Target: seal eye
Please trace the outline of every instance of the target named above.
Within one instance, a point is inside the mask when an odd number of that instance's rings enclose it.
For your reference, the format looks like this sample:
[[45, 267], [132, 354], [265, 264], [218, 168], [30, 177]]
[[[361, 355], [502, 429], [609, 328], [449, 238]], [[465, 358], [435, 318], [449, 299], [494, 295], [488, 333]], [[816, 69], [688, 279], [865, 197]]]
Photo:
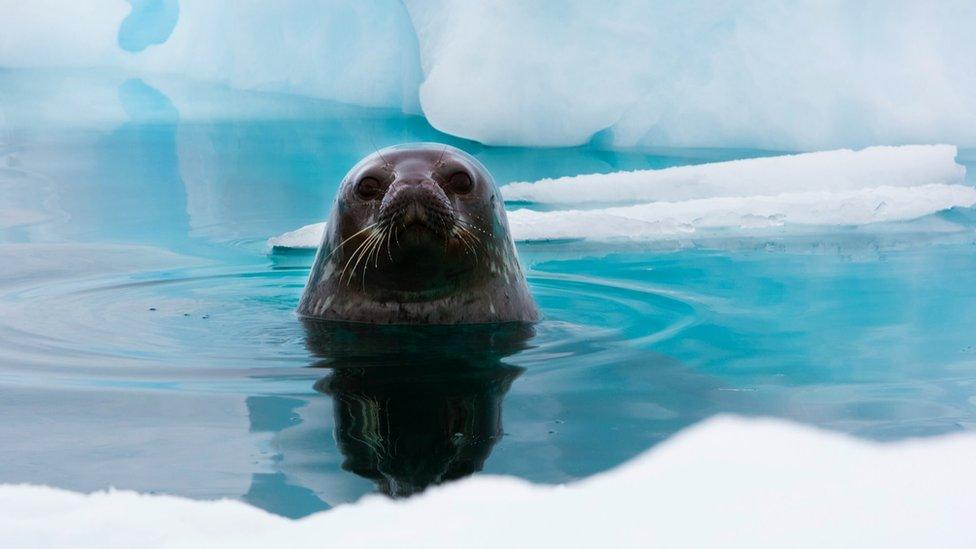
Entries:
[[365, 177], [360, 180], [356, 186], [356, 193], [361, 199], [368, 200], [373, 200], [381, 195], [381, 183], [376, 179], [372, 177]]
[[470, 176], [465, 172], [457, 172], [448, 179], [451, 190], [458, 194], [468, 194], [473, 188], [473, 182]]

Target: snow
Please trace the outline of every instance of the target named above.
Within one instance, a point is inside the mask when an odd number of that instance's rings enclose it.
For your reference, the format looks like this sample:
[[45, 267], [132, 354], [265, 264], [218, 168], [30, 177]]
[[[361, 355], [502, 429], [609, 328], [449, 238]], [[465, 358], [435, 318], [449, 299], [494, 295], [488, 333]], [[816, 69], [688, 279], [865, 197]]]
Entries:
[[348, 103], [423, 112], [437, 129], [492, 145], [563, 146], [596, 141], [607, 146], [702, 146], [810, 150], [886, 143], [947, 142], [976, 147], [976, 63], [975, 4], [968, 0], [931, 2], [758, 0], [747, 2], [670, 2], [565, 0], [557, 6], [508, 0], [473, 2], [459, 0], [363, 0], [358, 2], [294, 0], [282, 4], [248, 0], [177, 2], [173, 0], [89, 0], [83, 3], [60, 0], [0, 1], [0, 67], [114, 67], [142, 74], [175, 74], [247, 89], [280, 91]]
[[976, 542], [976, 524], [971, 519], [976, 500], [976, 475], [968, 474], [976, 454], [976, 436], [970, 433], [888, 444], [866, 442], [778, 420], [725, 417], [713, 418], [687, 430], [615, 470], [563, 486], [543, 486], [508, 477], [478, 476], [429, 490], [421, 496], [399, 501], [374, 496], [293, 522], [236, 501], [206, 501], [114, 491], [86, 495], [40, 486], [0, 486], [0, 539], [4, 547], [152, 547], [264, 546], [319, 547], [325, 541], [334, 546], [471, 547], [535, 546], [712, 547], [972, 547]]
[[[966, 169], [955, 162], [956, 147], [945, 145], [918, 145], [895, 147], [873, 147], [858, 151], [841, 150], [732, 161], [662, 169], [584, 175], [510, 184], [501, 188], [508, 202], [528, 202], [575, 207], [547, 212], [521, 208], [508, 211], [510, 230], [517, 241], [568, 239], [643, 241], [679, 238], [709, 230], [759, 231], [785, 226], [854, 226], [911, 220], [956, 207], [970, 207], [976, 204], [976, 189], [964, 183]], [[268, 246], [282, 248], [317, 248], [326, 224], [318, 222], [270, 239]], [[630, 205], [598, 208], [592, 205], [610, 202]]]

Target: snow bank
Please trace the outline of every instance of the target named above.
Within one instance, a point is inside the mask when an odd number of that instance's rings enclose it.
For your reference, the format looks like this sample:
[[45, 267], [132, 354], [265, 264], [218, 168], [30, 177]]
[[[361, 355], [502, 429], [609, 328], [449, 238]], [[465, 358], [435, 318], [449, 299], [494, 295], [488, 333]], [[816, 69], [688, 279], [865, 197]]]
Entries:
[[889, 444], [870, 443], [781, 421], [720, 417], [699, 424], [616, 470], [565, 486], [540, 486], [512, 478], [480, 476], [434, 489], [404, 502], [372, 497], [294, 522], [234, 501], [202, 502], [173, 497], [114, 492], [83, 495], [50, 488], [29, 486], [0, 486], [0, 539], [5, 547], [155, 547], [264, 546], [319, 547], [325, 542], [333, 546], [472, 547], [540, 546], [799, 547], [972, 547], [976, 542], [976, 526], [971, 517], [976, 504], [976, 477], [970, 470], [976, 455], [976, 436], [968, 434]]
[[0, 67], [123, 67], [141, 72], [174, 73], [245, 88], [291, 92], [361, 105], [394, 107], [412, 112], [421, 107], [432, 124], [445, 132], [494, 145], [581, 145], [594, 137], [611, 146], [713, 146], [803, 150], [882, 143], [947, 142], [976, 147], [976, 33], [976, 3], [966, 0], [932, 2], [755, 0], [748, 2], [672, 2], [567, 0], [557, 3], [448, 0], [292, 0], [274, 3], [255, 0], [209, 0], [205, 2], [94, 0], [75, 2], [63, 0], [0, 1]]
[[[575, 238], [605, 241], [620, 240], [642, 241], [674, 238], [714, 229], [762, 229], [787, 225], [810, 226], [853, 226], [915, 219], [954, 207], [969, 207], [976, 204], [976, 189], [964, 184], [965, 168], [955, 163], [956, 147], [944, 145], [924, 146], [874, 147], [858, 151], [843, 150], [724, 162], [664, 169], [585, 175], [502, 186], [505, 200], [563, 205], [626, 202], [638, 204], [608, 208], [547, 211], [516, 209], [508, 213], [512, 236], [519, 241]], [[312, 224], [268, 240], [268, 246], [282, 248], [316, 248], [322, 239], [325, 223]]]
[[523, 201], [553, 204], [595, 204], [611, 202], [626, 203], [661, 201], [677, 201], [706, 198], [739, 196], [774, 195], [787, 192], [840, 191], [881, 186], [904, 187], [928, 184], [962, 184], [967, 170], [955, 162], [957, 148], [949, 145], [913, 145], [896, 147], [872, 147], [857, 151], [840, 150], [712, 163], [662, 169], [573, 176], [529, 182], [516, 182], [502, 187], [506, 201]]

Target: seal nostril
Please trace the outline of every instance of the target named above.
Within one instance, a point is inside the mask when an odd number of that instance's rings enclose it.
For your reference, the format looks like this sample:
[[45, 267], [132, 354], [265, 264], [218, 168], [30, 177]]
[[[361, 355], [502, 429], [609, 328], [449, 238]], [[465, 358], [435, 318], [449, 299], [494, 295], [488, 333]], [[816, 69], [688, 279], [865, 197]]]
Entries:
[[427, 215], [426, 208], [416, 200], [412, 200], [404, 207], [403, 218], [404, 225], [416, 222], [422, 222], [426, 221]]
[[402, 178], [393, 183], [382, 200], [380, 207], [380, 220], [384, 223], [388, 223], [404, 228], [408, 226], [420, 226], [438, 234], [446, 234], [454, 224], [454, 214], [452, 206], [443, 189], [429, 178], [420, 176], [412, 178]]

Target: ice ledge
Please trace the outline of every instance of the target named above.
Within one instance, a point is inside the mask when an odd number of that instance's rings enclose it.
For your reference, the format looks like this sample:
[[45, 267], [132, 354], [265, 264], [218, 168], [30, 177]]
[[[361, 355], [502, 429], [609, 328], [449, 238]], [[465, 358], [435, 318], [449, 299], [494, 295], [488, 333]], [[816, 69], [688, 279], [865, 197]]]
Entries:
[[955, 162], [958, 150], [954, 145], [931, 145], [877, 146], [856, 150], [845, 149], [683, 166], [663, 169], [581, 175], [529, 182], [515, 182], [501, 188], [506, 200], [555, 204], [624, 203], [691, 200], [709, 198], [821, 191], [832, 192], [882, 186], [903, 187], [930, 184], [963, 184], [966, 169]]
[[[502, 193], [508, 201], [552, 204], [573, 209], [543, 212], [520, 208], [508, 213], [512, 236], [519, 241], [541, 241], [571, 238], [599, 241], [648, 241], [680, 238], [710, 230], [760, 231], [781, 226], [854, 226], [911, 220], [956, 207], [970, 207], [976, 204], [976, 189], [964, 184], [966, 169], [955, 162], [956, 147], [949, 145], [915, 145], [895, 147], [872, 147], [858, 151], [840, 150], [713, 163], [664, 169], [584, 175], [502, 186]], [[267, 240], [270, 247], [280, 249], [313, 249], [320, 244], [326, 223], [316, 223]], [[593, 209], [596, 203], [629, 203], [633, 205]]]
[[152, 496], [123, 491], [84, 495], [43, 486], [0, 486], [0, 540], [4, 547], [131, 547], [182, 546], [287, 547], [356, 546], [440, 547], [573, 546], [646, 547], [650, 546], [893, 547], [976, 547], [976, 525], [971, 516], [976, 504], [976, 477], [970, 465], [976, 460], [976, 435], [970, 433], [888, 444], [872, 443], [783, 421], [724, 416], [702, 422], [613, 471], [563, 486], [542, 486], [507, 477], [481, 476], [440, 487], [408, 500], [395, 501], [374, 496], [293, 522], [237, 501], [197, 501], [169, 496]]

